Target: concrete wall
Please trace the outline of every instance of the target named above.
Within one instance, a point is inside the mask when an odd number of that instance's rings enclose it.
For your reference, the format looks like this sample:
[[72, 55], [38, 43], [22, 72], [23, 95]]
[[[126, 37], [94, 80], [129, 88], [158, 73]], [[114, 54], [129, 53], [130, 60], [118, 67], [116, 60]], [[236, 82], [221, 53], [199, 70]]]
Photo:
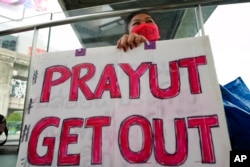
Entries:
[[18, 52], [11, 51], [7, 49], [0, 48], [0, 113], [5, 116], [7, 116], [9, 110], [13, 110], [17, 109], [18, 110], [22, 110], [23, 108], [24, 102], [24, 98], [20, 99], [14, 98], [10, 98], [11, 82], [11, 78], [15, 78], [23, 80], [27, 80], [28, 76], [28, 72], [29, 66], [30, 57], [27, 55], [16, 53]]

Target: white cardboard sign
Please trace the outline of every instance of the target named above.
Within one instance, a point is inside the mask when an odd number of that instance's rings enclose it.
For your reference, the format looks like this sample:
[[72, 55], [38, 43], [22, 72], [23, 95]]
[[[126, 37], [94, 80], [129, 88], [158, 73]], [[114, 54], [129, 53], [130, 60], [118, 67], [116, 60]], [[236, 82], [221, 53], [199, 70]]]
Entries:
[[124, 52], [116, 49], [115, 46], [85, 49], [81, 49], [74, 51], [53, 52], [39, 55], [33, 58], [34, 76], [30, 87], [29, 108], [26, 112], [20, 143], [17, 167], [32, 166], [101, 166], [105, 167], [140, 166], [144, 167], [169, 166], [197, 167], [204, 166], [228, 167], [230, 146], [225, 117], [208, 37], [192, 38], [153, 42], [149, 45], [143, 44], [135, 49]]

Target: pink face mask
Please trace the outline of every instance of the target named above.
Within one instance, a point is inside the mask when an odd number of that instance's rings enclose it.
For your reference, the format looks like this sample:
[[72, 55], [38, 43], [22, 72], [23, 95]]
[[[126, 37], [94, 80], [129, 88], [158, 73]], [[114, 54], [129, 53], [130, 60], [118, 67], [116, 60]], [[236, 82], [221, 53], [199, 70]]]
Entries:
[[141, 35], [145, 36], [149, 41], [155, 41], [159, 39], [160, 38], [159, 33], [158, 26], [155, 24], [141, 23], [141, 24], [135, 27], [131, 30], [131, 32]]

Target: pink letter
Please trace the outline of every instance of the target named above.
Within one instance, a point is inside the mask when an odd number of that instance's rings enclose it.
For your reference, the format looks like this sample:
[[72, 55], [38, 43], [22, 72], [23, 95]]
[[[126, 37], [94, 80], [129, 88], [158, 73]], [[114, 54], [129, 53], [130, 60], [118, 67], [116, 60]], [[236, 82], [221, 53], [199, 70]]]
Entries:
[[178, 166], [184, 163], [187, 157], [187, 131], [184, 119], [175, 119], [175, 127], [176, 133], [175, 131], [176, 139], [176, 152], [173, 154], [167, 153], [165, 150], [165, 142], [163, 132], [163, 121], [160, 119], [154, 119], [153, 123], [154, 127], [154, 143], [155, 147], [154, 151], [156, 160], [159, 164], [169, 166]]
[[119, 64], [120, 66], [127, 75], [128, 75], [129, 79], [129, 95], [131, 99], [139, 98], [140, 92], [140, 78], [145, 72], [148, 68], [151, 63], [144, 63], [140, 64], [140, 66], [134, 71], [130, 65], [125, 63], [123, 64]]
[[188, 118], [188, 127], [191, 128], [198, 128], [200, 137], [200, 141], [202, 158], [202, 162], [205, 163], [215, 163], [215, 156], [213, 148], [212, 136], [211, 132], [210, 127], [218, 127], [218, 122], [217, 115], [210, 115], [212, 116], [208, 116], [192, 117]]
[[170, 98], [174, 97], [178, 95], [180, 91], [180, 85], [179, 74], [178, 63], [175, 61], [171, 61], [173, 62], [169, 62], [170, 80], [171, 80], [170, 87], [165, 89], [160, 89], [159, 86], [158, 81], [158, 77], [157, 66], [154, 64], [150, 66], [150, 85], [151, 93], [152, 93], [154, 97], [162, 99]]
[[70, 134], [70, 129], [73, 128], [78, 127], [82, 127], [83, 125], [84, 120], [79, 118], [71, 118], [63, 121], [61, 134], [59, 147], [58, 156], [58, 166], [60, 166], [79, 165], [80, 161], [80, 154], [68, 154], [68, 145], [72, 143], [77, 143], [77, 139], [78, 135], [74, 134]]
[[54, 150], [55, 141], [55, 137], [45, 137], [43, 141], [43, 146], [47, 146], [47, 151], [44, 156], [39, 156], [37, 152], [37, 146], [40, 134], [41, 134], [43, 130], [50, 126], [53, 126], [58, 127], [59, 125], [60, 119], [56, 117], [47, 117], [49, 118], [44, 118], [40, 120], [40, 121], [36, 123], [31, 133], [31, 135], [28, 144], [28, 149], [27, 158], [30, 164], [35, 165], [40, 165], [38, 166], [47, 165], [45, 166], [49, 165], [49, 167], [52, 163]]
[[[131, 163], [145, 163], [150, 157], [152, 149], [152, 132], [151, 127], [149, 122], [146, 118], [139, 116], [134, 115], [127, 118], [122, 122], [119, 132], [118, 141], [119, 139], [119, 146], [121, 153], [125, 160], [126, 160]], [[129, 128], [135, 125], [136, 125], [140, 126], [143, 133], [143, 138], [142, 136], [143, 142], [142, 140], [143, 144], [141, 150], [137, 152], [132, 151], [129, 146]]]
[[189, 79], [189, 83], [192, 95], [193, 94], [197, 94], [201, 93], [201, 87], [199, 78], [198, 65], [205, 65], [206, 63], [206, 56], [203, 56], [202, 54], [202, 56], [187, 58], [179, 60], [179, 63], [180, 67], [187, 67], [188, 69]]
[[111, 118], [110, 117], [100, 116], [99, 117], [95, 117], [87, 118], [86, 121], [86, 126], [84, 127], [91, 127], [93, 128], [92, 145], [91, 163], [96, 165], [97, 164], [101, 164], [102, 162], [102, 149], [101, 151], [102, 145], [102, 127], [106, 126], [110, 126], [111, 120]]
[[121, 96], [119, 85], [117, 79], [115, 70], [113, 65], [111, 64], [107, 64], [104, 69], [100, 79], [97, 86], [94, 94], [96, 98], [101, 98], [102, 95], [105, 90], [109, 90], [111, 98], [120, 98]]
[[[45, 70], [44, 80], [41, 95], [40, 102], [48, 102], [50, 97], [51, 89], [52, 86], [55, 86], [60, 84], [67, 80], [71, 75], [71, 74], [70, 70], [66, 67], [62, 66], [52, 66], [54, 67], [50, 67]], [[58, 79], [52, 80], [54, 72], [55, 73], [57, 72], [61, 74], [61, 75]]]
[[[85, 96], [87, 100], [90, 100], [94, 98], [93, 94], [88, 86], [87, 87], [86, 81], [90, 80], [93, 76], [95, 73], [95, 66], [92, 64], [88, 63], [84, 63], [84, 64], [77, 65], [72, 68], [72, 75], [71, 86], [69, 100], [72, 101], [76, 101], [78, 97], [78, 87], [80, 88], [82, 92]], [[87, 69], [87, 70], [86, 74], [82, 77], [80, 78], [81, 69]]]

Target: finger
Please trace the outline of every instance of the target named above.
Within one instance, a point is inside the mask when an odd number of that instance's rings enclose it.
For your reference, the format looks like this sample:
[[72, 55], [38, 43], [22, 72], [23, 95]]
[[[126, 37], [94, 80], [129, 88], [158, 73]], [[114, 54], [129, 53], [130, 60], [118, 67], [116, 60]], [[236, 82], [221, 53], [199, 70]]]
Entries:
[[135, 46], [135, 40], [137, 36], [138, 35], [133, 34], [129, 34], [127, 41], [127, 45], [131, 48], [129, 49], [133, 49]]
[[117, 44], [117, 48], [120, 49], [124, 47], [126, 47], [127, 43], [128, 34], [123, 35], [118, 41]]
[[135, 38], [134, 42], [136, 46], [136, 47], [142, 43], [147, 41], [147, 40], [144, 36], [140, 35], [139, 35]]

